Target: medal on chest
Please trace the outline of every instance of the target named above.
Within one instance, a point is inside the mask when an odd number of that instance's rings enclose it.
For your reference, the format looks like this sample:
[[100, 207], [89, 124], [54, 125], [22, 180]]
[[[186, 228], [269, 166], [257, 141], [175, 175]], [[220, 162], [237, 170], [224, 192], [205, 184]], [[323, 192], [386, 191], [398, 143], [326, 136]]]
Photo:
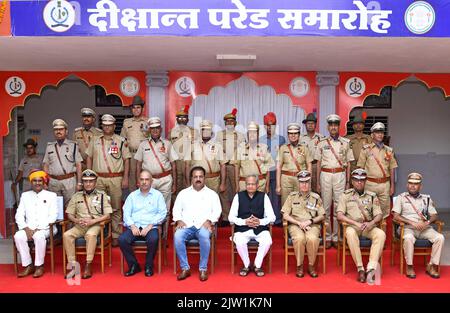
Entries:
[[109, 151], [109, 154], [116, 154], [120, 151], [119, 150], [117, 143], [114, 141], [112, 141]]

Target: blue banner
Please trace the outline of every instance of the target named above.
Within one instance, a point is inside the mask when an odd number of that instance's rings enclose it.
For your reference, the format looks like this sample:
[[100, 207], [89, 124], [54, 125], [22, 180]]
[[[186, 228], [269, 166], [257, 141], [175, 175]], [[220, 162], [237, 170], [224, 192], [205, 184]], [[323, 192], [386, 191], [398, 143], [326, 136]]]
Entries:
[[62, 0], [11, 1], [11, 27], [13, 36], [350, 36], [373, 37], [450, 37], [450, 0], [412, 1], [408, 0], [231, 0], [100, 0], [66, 1]]

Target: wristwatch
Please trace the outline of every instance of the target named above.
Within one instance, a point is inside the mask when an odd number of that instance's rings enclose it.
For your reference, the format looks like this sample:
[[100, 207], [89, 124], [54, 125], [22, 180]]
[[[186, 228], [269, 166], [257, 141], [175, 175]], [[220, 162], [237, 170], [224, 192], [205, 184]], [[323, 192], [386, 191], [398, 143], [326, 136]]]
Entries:
[[315, 223], [314, 222], [313, 219], [310, 219], [311, 223], [311, 225]]

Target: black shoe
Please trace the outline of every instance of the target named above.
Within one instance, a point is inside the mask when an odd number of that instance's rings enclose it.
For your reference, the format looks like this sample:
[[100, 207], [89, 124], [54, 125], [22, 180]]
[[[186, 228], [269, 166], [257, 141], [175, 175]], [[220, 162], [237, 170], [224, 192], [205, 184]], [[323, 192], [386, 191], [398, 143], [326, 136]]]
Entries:
[[132, 276], [141, 271], [141, 269], [139, 265], [137, 264], [132, 265], [129, 269], [129, 271], [124, 274], [127, 277]]
[[153, 271], [152, 267], [148, 266], [146, 266], [145, 269], [145, 276], [147, 277], [149, 277], [153, 276]]

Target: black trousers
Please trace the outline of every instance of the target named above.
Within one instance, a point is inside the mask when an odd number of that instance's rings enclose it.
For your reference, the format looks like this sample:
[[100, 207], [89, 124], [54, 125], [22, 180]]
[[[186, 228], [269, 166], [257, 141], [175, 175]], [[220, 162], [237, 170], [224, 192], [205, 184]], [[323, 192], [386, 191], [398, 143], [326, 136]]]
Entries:
[[137, 265], [138, 263], [134, 252], [132, 246], [135, 241], [141, 241], [145, 240], [147, 247], [146, 261], [145, 266], [153, 269], [153, 262], [156, 252], [158, 244], [158, 229], [154, 228], [148, 232], [145, 238], [141, 236], [134, 236], [131, 229], [127, 228], [126, 231], [121, 234], [119, 238], [119, 242], [120, 248], [127, 262], [129, 268], [133, 265]]

